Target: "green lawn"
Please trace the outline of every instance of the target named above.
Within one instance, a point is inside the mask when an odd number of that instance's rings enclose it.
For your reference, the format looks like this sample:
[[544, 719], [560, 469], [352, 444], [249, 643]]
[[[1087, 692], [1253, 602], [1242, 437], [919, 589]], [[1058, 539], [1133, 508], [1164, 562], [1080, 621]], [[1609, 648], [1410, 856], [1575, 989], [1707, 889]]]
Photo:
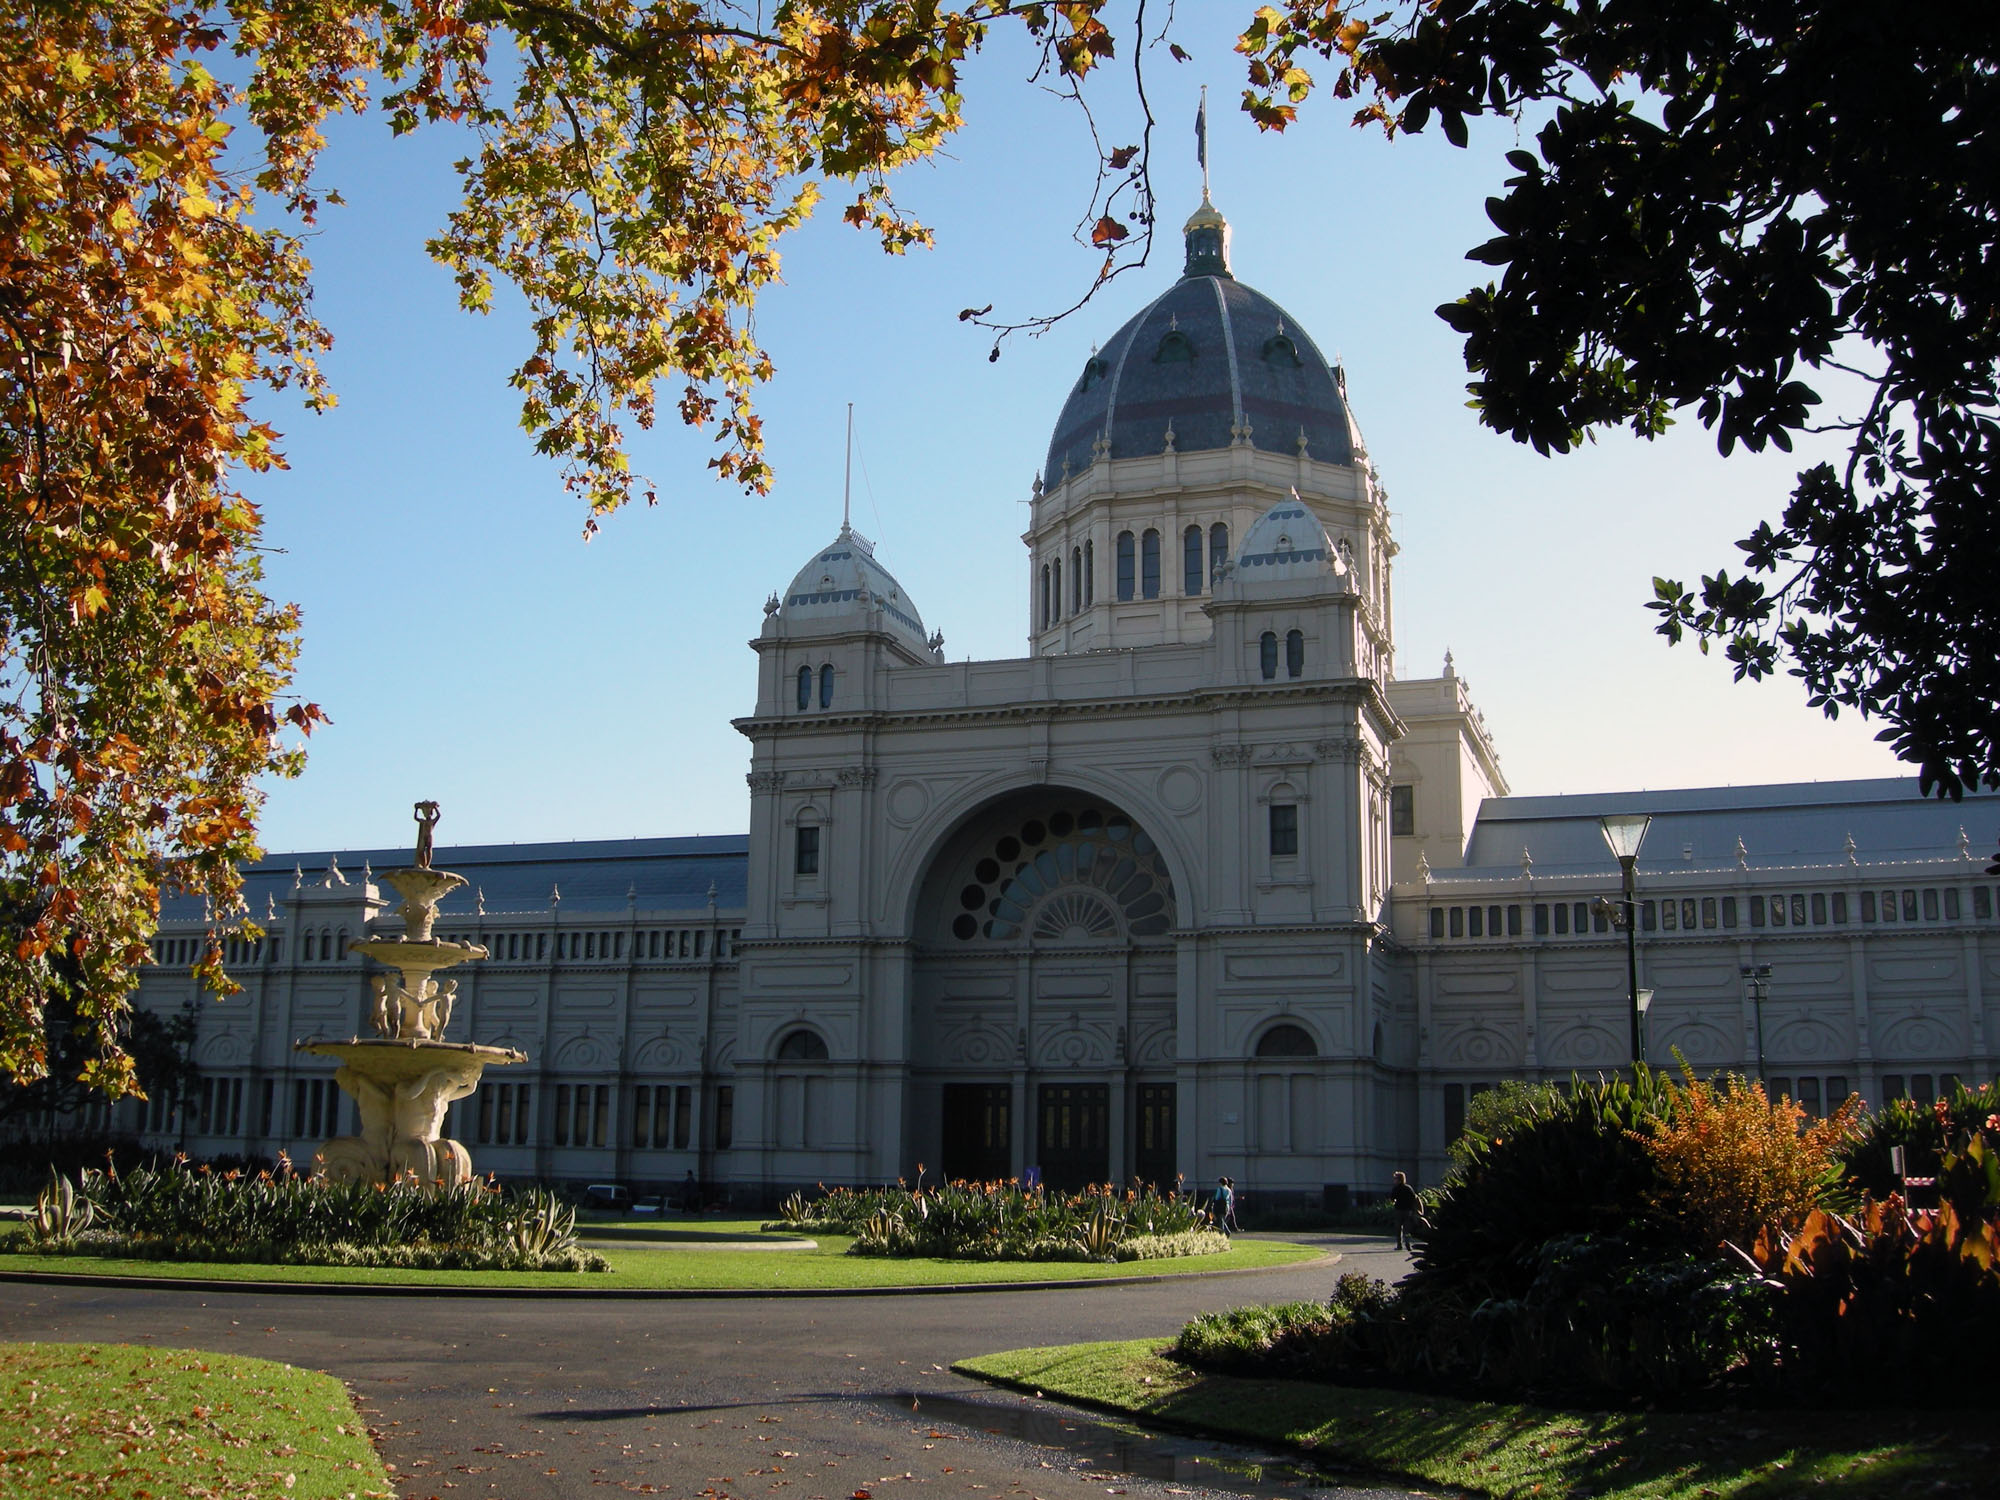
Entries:
[[11, 1500], [65, 1500], [77, 1496], [212, 1496], [219, 1500], [352, 1500], [396, 1494], [345, 1388], [331, 1376], [250, 1357], [110, 1344], [0, 1344], [0, 1494]]
[[[608, 1273], [536, 1273], [422, 1270], [158, 1261], [75, 1256], [0, 1254], [0, 1270], [81, 1274], [191, 1277], [230, 1281], [607, 1290], [818, 1290], [1107, 1278], [1267, 1268], [1317, 1258], [1322, 1252], [1286, 1242], [1238, 1239], [1228, 1252], [1206, 1256], [1105, 1265], [1078, 1263], [976, 1262], [846, 1256], [847, 1236], [817, 1236], [815, 1249], [785, 1251], [651, 1248], [637, 1242], [606, 1245], [602, 1252], [614, 1267]], [[585, 1238], [597, 1238], [600, 1226], [590, 1226]]]
[[[1805, 1494], [1851, 1497], [1990, 1496], [1995, 1492], [1994, 1448], [2000, 1441], [1990, 1412], [1577, 1412], [1285, 1380], [1262, 1380], [1198, 1373], [1163, 1357], [1158, 1339], [1011, 1351], [955, 1364], [960, 1373], [1160, 1424], [1307, 1450], [1341, 1464], [1521, 1500], [1710, 1500], [1771, 1500]], [[1894, 1378], [1888, 1371], [1866, 1371], [1856, 1377], [1877, 1382]]]

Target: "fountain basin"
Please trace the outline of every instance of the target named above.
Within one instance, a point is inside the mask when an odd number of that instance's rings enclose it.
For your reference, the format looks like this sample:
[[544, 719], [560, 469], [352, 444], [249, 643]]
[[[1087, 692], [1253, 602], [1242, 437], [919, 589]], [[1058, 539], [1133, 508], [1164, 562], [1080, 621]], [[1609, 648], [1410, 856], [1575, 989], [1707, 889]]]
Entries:
[[471, 1180], [470, 1155], [461, 1143], [440, 1137], [445, 1113], [451, 1103], [474, 1092], [486, 1066], [525, 1062], [526, 1054], [511, 1048], [421, 1040], [354, 1038], [344, 1042], [301, 1041], [296, 1050], [340, 1060], [334, 1083], [355, 1100], [360, 1118], [359, 1133], [327, 1140], [318, 1153], [329, 1178], [385, 1184], [411, 1175], [426, 1185], [448, 1187]]

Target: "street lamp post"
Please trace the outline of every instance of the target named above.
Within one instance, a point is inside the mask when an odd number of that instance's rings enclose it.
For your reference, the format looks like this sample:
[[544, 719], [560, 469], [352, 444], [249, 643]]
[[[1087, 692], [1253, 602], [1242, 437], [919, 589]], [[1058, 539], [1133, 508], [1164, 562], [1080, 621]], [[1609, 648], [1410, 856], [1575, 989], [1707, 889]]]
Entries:
[[1630, 1047], [1635, 1076], [1643, 1060], [1641, 1037], [1641, 1010], [1636, 961], [1635, 869], [1638, 852], [1652, 820], [1649, 814], [1628, 813], [1606, 815], [1600, 820], [1603, 836], [1621, 867], [1623, 879], [1622, 905], [1628, 952], [1628, 986], [1630, 1001]]
[[1757, 1078], [1761, 1085], [1765, 1076], [1765, 1062], [1763, 1012], [1762, 1007], [1768, 992], [1772, 971], [1770, 964], [1742, 966], [1740, 970], [1753, 1002], [1757, 1061]]

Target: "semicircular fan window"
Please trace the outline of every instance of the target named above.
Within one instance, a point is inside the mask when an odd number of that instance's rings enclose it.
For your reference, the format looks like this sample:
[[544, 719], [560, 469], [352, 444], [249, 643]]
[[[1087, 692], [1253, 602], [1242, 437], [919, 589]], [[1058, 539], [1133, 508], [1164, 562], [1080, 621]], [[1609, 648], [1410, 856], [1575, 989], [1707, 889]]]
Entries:
[[963, 869], [966, 878], [949, 931], [961, 943], [981, 939], [1010, 942], [1027, 935], [1038, 941], [1114, 938], [1120, 930], [1132, 938], [1160, 937], [1174, 927], [1176, 912], [1173, 883], [1156, 845], [1126, 814], [1101, 804], [1073, 803], [995, 825]]
[[1038, 941], [1076, 941], [1113, 936], [1117, 931], [1117, 921], [1106, 902], [1094, 892], [1071, 887], [1056, 892], [1041, 903], [1034, 913], [1032, 935]]

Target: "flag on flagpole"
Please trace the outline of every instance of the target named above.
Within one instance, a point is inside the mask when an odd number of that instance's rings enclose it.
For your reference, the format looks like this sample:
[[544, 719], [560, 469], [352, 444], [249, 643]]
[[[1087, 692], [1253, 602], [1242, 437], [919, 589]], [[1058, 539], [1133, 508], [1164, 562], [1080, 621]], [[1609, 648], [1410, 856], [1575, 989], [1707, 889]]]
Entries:
[[1205, 86], [1202, 93], [1195, 124], [1198, 163], [1205, 173], [1208, 165], [1207, 146], [1207, 129], [1205, 95]]

